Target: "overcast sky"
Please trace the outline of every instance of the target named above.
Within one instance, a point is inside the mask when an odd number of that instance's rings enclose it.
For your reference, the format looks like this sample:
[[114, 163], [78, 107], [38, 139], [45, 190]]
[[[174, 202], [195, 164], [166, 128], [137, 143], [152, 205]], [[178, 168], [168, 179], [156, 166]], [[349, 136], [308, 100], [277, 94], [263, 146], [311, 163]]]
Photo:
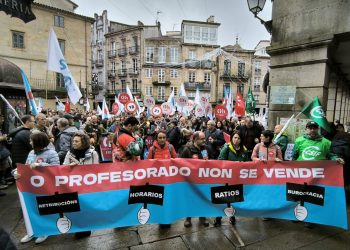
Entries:
[[[161, 25], [163, 36], [168, 31], [181, 29], [181, 23], [182, 19], [200, 21], [205, 21], [211, 15], [215, 15], [215, 22], [221, 23], [219, 30], [219, 45], [223, 46], [235, 43], [236, 35], [238, 35], [240, 45], [245, 49], [253, 49], [260, 40], [270, 40], [270, 36], [258, 19], [254, 18], [253, 14], [249, 11], [246, 0], [97, 0], [72, 0], [79, 5], [75, 13], [93, 17], [94, 13], [101, 15], [103, 10], [108, 10], [108, 20], [135, 25], [139, 19], [146, 25], [154, 25], [157, 18], [157, 11], [161, 12], [158, 16]], [[267, 0], [263, 11], [258, 15], [265, 20], [270, 20], [271, 16], [272, 6], [271, 1]]]

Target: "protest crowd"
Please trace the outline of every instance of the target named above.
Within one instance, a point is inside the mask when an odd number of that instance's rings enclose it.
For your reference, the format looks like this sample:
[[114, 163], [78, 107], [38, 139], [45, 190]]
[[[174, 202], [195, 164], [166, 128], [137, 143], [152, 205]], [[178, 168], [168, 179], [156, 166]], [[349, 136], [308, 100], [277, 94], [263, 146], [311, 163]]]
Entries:
[[[177, 111], [170, 115], [152, 116], [146, 109], [136, 117], [132, 114], [122, 113], [104, 118], [95, 111], [75, 111], [68, 112], [44, 109], [35, 116], [26, 114], [21, 117], [22, 124], [6, 134], [2, 130], [0, 136], [0, 199], [6, 199], [6, 189], [15, 183], [15, 178], [21, 178], [15, 174], [16, 164], [21, 163], [26, 164], [33, 169], [53, 165], [67, 165], [71, 166], [101, 163], [111, 160], [113, 163], [151, 159], [190, 158], [207, 160], [248, 161], [259, 161], [263, 162], [272, 161], [280, 162], [285, 160], [286, 149], [289, 142], [287, 135], [281, 132], [283, 126], [279, 124], [269, 130], [251, 116], [233, 117], [226, 119], [209, 118], [205, 116], [198, 117], [193, 113], [185, 115]], [[345, 186], [349, 186], [350, 182], [349, 164], [350, 160], [350, 135], [339, 122], [331, 123], [333, 133], [328, 133], [320, 128], [319, 124], [310, 120], [306, 125], [305, 134], [295, 140], [292, 160], [337, 160], [340, 164], [344, 164], [344, 180]], [[101, 144], [104, 140], [108, 140], [112, 153], [112, 159], [106, 159], [101, 149]], [[308, 154], [303, 151], [310, 145], [318, 145], [322, 150], [317, 154]], [[185, 219], [184, 226], [189, 228], [193, 221], [189, 217]], [[199, 221], [205, 226], [209, 225], [208, 219], [200, 216]], [[22, 238], [21, 242], [26, 243], [33, 239], [29, 234]], [[84, 237], [89, 236], [91, 232], [76, 233], [76, 237]], [[217, 217], [214, 221], [215, 226], [221, 226], [221, 217]], [[38, 237], [36, 243], [42, 243], [48, 237]], [[233, 225], [237, 222], [233, 215], [229, 220]], [[170, 227], [167, 223], [160, 227]]]

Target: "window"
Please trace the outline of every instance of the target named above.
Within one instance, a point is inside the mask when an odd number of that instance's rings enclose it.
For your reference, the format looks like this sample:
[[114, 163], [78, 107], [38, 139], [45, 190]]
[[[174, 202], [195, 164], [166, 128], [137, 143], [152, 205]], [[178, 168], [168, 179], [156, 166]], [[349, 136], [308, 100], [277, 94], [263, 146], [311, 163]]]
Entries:
[[13, 44], [13, 48], [24, 48], [24, 33], [20, 32], [12, 31], [12, 38]]
[[214, 28], [210, 28], [209, 31], [210, 31], [209, 36], [210, 34], [210, 42], [212, 43], [216, 43], [217, 41], [217, 30]]
[[186, 40], [192, 40], [192, 26], [185, 26], [185, 36]]
[[259, 95], [257, 94], [254, 95], [254, 100], [257, 102], [259, 102]]
[[58, 41], [62, 54], [65, 55], [65, 41], [63, 40], [58, 39]]
[[126, 48], [126, 40], [127, 39], [123, 38], [121, 40], [122, 45], [121, 43], [121, 48], [125, 50]]
[[114, 80], [112, 82], [111, 80], [112, 91], [115, 92], [116, 88], [116, 84]]
[[224, 63], [224, 75], [231, 75], [231, 61], [229, 60], [225, 60]]
[[245, 63], [243, 62], [238, 62], [238, 75], [239, 77], [243, 77], [245, 74]]
[[114, 51], [116, 50], [116, 43], [117, 42], [113, 41], [111, 43], [111, 50]]
[[103, 77], [103, 72], [98, 72], [98, 82], [99, 84], [104, 82]]
[[122, 92], [125, 93], [126, 91], [126, 81], [125, 80], [121, 80], [121, 82]]
[[145, 71], [145, 77], [147, 78], [151, 78], [153, 74], [153, 70], [150, 68], [146, 68]]
[[165, 86], [159, 86], [158, 89], [158, 93], [157, 97], [158, 101], [164, 101], [165, 99]]
[[187, 94], [190, 99], [194, 99], [196, 94], [195, 92], [188, 92]]
[[211, 73], [204, 73], [204, 82], [206, 83], [210, 83], [211, 81]]
[[166, 47], [159, 47], [158, 50], [158, 63], [165, 63], [166, 61]]
[[202, 31], [202, 41], [204, 42], [208, 42], [209, 41], [209, 37], [208, 28], [204, 28], [203, 26]]
[[193, 37], [194, 41], [200, 41], [200, 27], [196, 26], [194, 26], [193, 29], [194, 33], [193, 31]]
[[133, 62], [132, 66], [133, 64], [133, 68], [132, 68], [134, 73], [137, 73], [138, 69], [138, 66], [137, 59], [133, 58], [135, 59], [132, 59], [132, 64]]
[[60, 73], [56, 73], [56, 86], [59, 87], [65, 87], [64, 78], [62, 74]]
[[240, 92], [243, 96], [244, 94], [244, 85], [240, 83], [238, 84], [237, 85], [237, 92]]
[[133, 36], [133, 46], [135, 47], [135, 51], [138, 46], [138, 37], [137, 36]]
[[196, 80], [196, 76], [195, 72], [191, 71], [193, 72], [189, 72], [189, 82], [195, 82]]
[[176, 69], [171, 69], [170, 72], [170, 77], [173, 78], [177, 78], [178, 74]]
[[64, 27], [64, 17], [55, 15], [54, 18], [54, 26], [59, 27], [65, 28]]
[[126, 69], [126, 62], [125, 61], [121, 61], [121, 67], [122, 71], [124, 71], [125, 73]]
[[103, 37], [103, 30], [102, 29], [98, 29], [97, 32], [97, 41], [101, 41]]
[[172, 48], [170, 49], [171, 55], [171, 59], [170, 59], [172, 64], [174, 64], [178, 63], [179, 56], [179, 52], [178, 48]]
[[158, 82], [160, 83], [164, 83], [165, 81], [165, 70], [163, 69], [159, 69], [158, 72]]
[[146, 96], [153, 96], [153, 87], [151, 86], [146, 86], [145, 88], [145, 92]]
[[190, 49], [188, 58], [191, 60], [196, 60], [197, 58], [196, 51], [192, 50], [191, 51]]
[[97, 53], [97, 57], [98, 63], [102, 63], [103, 61], [103, 55], [102, 50], [98, 50]]
[[174, 96], [177, 96], [178, 94], [178, 87], [170, 87], [172, 93], [173, 90], [174, 92]]
[[132, 79], [132, 90], [130, 91], [135, 92], [139, 91], [138, 90], [138, 80], [136, 79]]
[[254, 65], [255, 67], [255, 72], [256, 74], [260, 74], [261, 72], [261, 61], [255, 61]]
[[111, 71], [114, 72], [115, 72], [115, 64], [114, 60], [111, 64]]
[[254, 82], [254, 91], [260, 91], [260, 77], [255, 77]]
[[226, 96], [224, 96], [229, 94], [231, 90], [230, 83], [225, 83], [223, 87], [223, 98], [226, 98]]
[[154, 48], [152, 47], [147, 47], [146, 50], [146, 63], [153, 63], [153, 54]]

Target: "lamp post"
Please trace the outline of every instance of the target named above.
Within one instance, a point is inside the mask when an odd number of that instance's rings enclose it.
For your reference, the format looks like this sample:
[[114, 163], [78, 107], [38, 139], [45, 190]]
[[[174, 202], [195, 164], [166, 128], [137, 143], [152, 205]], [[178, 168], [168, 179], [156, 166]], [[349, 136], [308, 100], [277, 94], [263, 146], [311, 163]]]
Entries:
[[260, 12], [263, 10], [266, 0], [247, 0], [249, 10], [254, 14], [254, 17], [260, 20], [261, 24], [263, 24], [268, 32], [271, 34], [272, 32], [272, 20], [268, 21], [264, 21], [264, 20], [257, 16], [259, 12]]

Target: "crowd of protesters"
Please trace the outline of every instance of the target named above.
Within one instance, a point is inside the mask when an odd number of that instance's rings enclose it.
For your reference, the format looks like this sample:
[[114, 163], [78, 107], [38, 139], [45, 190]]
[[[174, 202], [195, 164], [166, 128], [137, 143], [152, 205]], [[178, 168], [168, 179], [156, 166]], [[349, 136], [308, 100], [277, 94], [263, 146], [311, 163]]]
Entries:
[[[149, 159], [190, 158], [207, 160], [250, 161], [283, 161], [289, 138], [284, 134], [274, 140], [276, 136], [284, 126], [276, 125], [273, 131], [265, 128], [251, 117], [232, 118], [228, 120], [211, 120], [204, 117], [200, 118], [192, 116], [186, 117], [176, 112], [173, 116], [159, 117], [146, 116], [144, 112], [137, 118], [123, 114], [106, 119], [102, 119], [94, 111], [86, 113], [78, 112], [67, 113], [45, 110], [35, 117], [30, 115], [24, 115], [21, 119], [23, 124], [6, 134], [0, 130], [0, 196], [6, 199], [6, 190], [14, 181], [11, 170], [17, 179], [21, 177], [15, 174], [16, 164], [20, 163], [27, 164], [32, 168], [54, 165], [68, 165], [72, 167], [79, 165], [95, 164], [101, 162], [100, 144], [103, 137], [108, 137], [112, 145], [112, 162], [118, 162], [135, 161]], [[294, 160], [335, 160], [344, 165], [344, 174], [345, 186], [350, 184], [349, 166], [350, 158], [350, 134], [345, 132], [343, 124], [338, 123], [332, 124], [334, 128], [334, 134], [324, 134], [317, 123], [311, 121], [306, 124], [306, 134], [295, 140]], [[317, 145], [322, 152], [314, 159], [303, 157], [303, 151], [310, 145]], [[200, 216], [200, 220], [205, 227], [209, 225], [208, 219]], [[20, 242], [24, 243], [30, 241], [34, 237], [26, 235]], [[184, 223], [184, 227], [190, 227], [192, 222], [189, 216]], [[76, 233], [77, 237], [89, 236], [91, 232]], [[215, 227], [221, 225], [221, 217], [217, 217], [214, 223]], [[36, 238], [36, 243], [43, 242], [47, 237]], [[229, 220], [233, 225], [236, 221], [234, 215]], [[225, 135], [230, 137], [229, 141], [225, 139]], [[164, 227], [170, 226], [165, 223]]]

